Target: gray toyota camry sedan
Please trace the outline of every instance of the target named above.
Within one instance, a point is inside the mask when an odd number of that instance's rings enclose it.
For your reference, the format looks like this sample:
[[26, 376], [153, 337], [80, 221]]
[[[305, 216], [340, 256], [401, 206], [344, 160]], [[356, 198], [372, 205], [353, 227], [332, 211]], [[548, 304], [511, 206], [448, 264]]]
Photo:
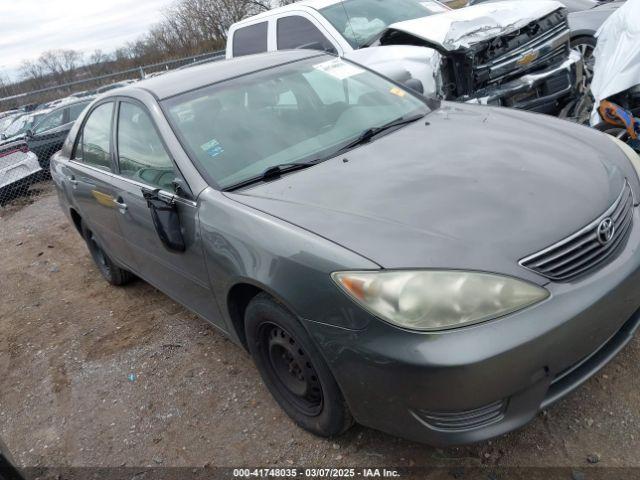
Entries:
[[431, 101], [358, 65], [316, 52], [295, 51], [253, 56], [189, 68], [106, 93], [84, 112], [50, 166], [63, 209], [80, 233], [104, 278], [115, 286], [140, 277], [212, 323], [250, 353], [266, 385], [286, 413], [300, 426], [320, 436], [338, 436], [355, 422], [396, 435], [433, 444], [457, 444], [483, 440], [520, 427], [594, 374], [630, 341], [640, 321], [640, 239], [638, 157], [629, 148], [609, 136], [553, 118], [506, 109]]

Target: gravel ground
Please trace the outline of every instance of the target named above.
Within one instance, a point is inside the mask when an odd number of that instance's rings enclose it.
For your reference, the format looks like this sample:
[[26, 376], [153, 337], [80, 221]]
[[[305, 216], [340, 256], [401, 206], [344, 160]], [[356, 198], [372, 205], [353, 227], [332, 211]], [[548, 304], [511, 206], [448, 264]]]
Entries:
[[640, 467], [640, 376], [636, 373], [640, 357], [640, 343], [637, 337], [610, 365], [578, 391], [535, 419], [528, 427], [499, 439], [469, 447], [438, 449], [402, 440], [357, 425], [339, 440], [319, 439], [296, 427], [279, 409], [260, 380], [249, 356], [208, 324], [141, 280], [125, 288], [111, 287], [102, 280], [79, 236], [61, 213], [55, 196], [50, 190], [34, 200], [0, 210], [0, 434], [19, 465], [28, 466], [292, 466], [471, 466]]

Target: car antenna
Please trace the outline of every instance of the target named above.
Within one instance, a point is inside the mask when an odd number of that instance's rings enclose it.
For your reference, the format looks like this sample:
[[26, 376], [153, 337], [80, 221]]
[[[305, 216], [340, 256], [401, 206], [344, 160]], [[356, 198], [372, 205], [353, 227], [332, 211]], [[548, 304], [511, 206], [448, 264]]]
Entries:
[[358, 37], [358, 35], [354, 28], [350, 18], [350, 16], [347, 10], [345, 5], [344, 0], [341, 0], [340, 4], [341, 2], [346, 17], [350, 27], [351, 27], [353, 34], [355, 38], [358, 42], [359, 47], [361, 46], [362, 42]]

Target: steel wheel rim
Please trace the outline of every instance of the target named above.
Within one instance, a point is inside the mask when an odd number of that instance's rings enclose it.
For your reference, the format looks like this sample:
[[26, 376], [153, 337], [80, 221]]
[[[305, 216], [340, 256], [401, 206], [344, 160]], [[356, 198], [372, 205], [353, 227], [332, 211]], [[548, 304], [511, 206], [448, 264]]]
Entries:
[[274, 324], [268, 324], [262, 327], [261, 338], [269, 370], [279, 392], [302, 413], [308, 416], [316, 416], [321, 413], [324, 401], [322, 387], [318, 375], [309, 358], [294, 337], [281, 327]]
[[594, 51], [594, 47], [587, 43], [582, 43], [572, 47], [576, 50], [581, 54], [583, 61], [584, 74], [583, 76], [582, 85], [585, 89], [589, 88], [593, 77], [595, 62], [595, 58], [593, 55]]

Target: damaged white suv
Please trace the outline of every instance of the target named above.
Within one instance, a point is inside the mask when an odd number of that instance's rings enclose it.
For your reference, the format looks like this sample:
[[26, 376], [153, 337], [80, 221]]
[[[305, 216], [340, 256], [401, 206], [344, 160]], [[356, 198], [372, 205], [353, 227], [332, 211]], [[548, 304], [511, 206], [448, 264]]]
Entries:
[[570, 34], [565, 7], [558, 2], [545, 0], [530, 2], [510, 1], [480, 4], [454, 11], [434, 0], [303, 0], [247, 19], [233, 25], [228, 34], [227, 58], [269, 51], [301, 48], [328, 51], [355, 61], [431, 96], [444, 99], [491, 104], [556, 114], [573, 98], [582, 78], [582, 60], [580, 54], [569, 49]]

